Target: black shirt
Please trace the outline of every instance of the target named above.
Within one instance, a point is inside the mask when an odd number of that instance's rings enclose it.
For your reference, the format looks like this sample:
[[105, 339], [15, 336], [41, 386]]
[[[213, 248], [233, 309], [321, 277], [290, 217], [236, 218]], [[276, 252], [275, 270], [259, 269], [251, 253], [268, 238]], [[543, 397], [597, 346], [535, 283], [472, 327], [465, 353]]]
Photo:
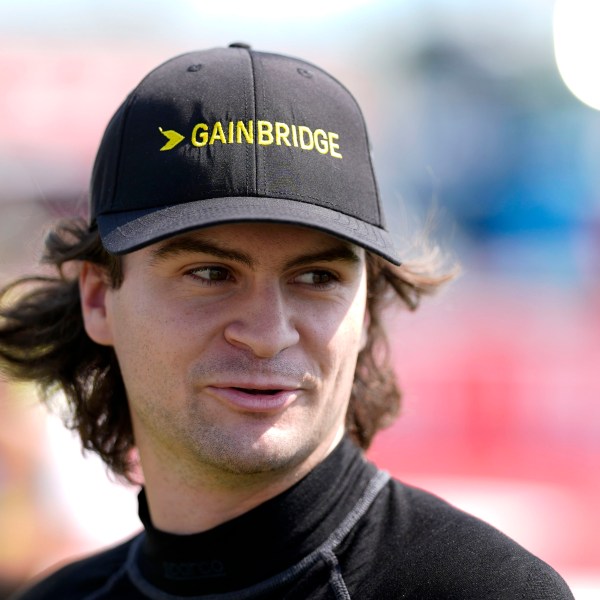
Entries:
[[426, 492], [395, 481], [367, 461], [349, 439], [344, 439], [329, 457], [295, 486], [243, 515], [203, 533], [179, 536], [157, 530], [151, 523], [143, 490], [140, 494], [140, 515], [145, 531], [117, 547], [66, 566], [21, 595], [20, 600], [117, 600], [198, 598], [204, 600], [239, 600], [257, 598], [268, 600], [383, 599], [440, 600], [573, 600], [571, 592], [556, 572], [499, 531]]

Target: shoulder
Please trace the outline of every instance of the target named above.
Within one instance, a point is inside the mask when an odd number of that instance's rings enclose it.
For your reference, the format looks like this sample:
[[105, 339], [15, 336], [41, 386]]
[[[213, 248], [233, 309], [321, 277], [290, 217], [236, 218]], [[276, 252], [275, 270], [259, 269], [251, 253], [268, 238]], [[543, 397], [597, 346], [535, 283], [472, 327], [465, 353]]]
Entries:
[[25, 589], [15, 596], [12, 600], [47, 600], [61, 598], [83, 599], [100, 590], [113, 578], [117, 578], [124, 569], [130, 546], [138, 536], [116, 546], [93, 555], [81, 559], [66, 565], [48, 575], [36, 579]]
[[[483, 521], [460, 510], [429, 492], [391, 480], [367, 514], [360, 535], [366, 535], [380, 560], [375, 569], [380, 571], [381, 581], [387, 588], [387, 593], [412, 590], [412, 595], [401, 596], [409, 598], [465, 597], [499, 599], [526, 598], [530, 600], [571, 600], [573, 596], [562, 578], [548, 565], [501, 532]], [[360, 545], [357, 535], [353, 542]]]

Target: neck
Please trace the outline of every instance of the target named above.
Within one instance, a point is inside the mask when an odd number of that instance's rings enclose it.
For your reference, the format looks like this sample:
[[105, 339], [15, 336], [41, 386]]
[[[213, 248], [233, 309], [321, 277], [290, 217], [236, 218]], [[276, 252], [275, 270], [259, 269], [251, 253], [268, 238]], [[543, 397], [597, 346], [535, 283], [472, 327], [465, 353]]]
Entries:
[[[227, 597], [238, 597], [236, 590], [256, 584], [284, 571], [323, 544], [344, 521], [361, 500], [377, 472], [376, 467], [365, 460], [362, 452], [350, 439], [344, 439], [330, 455], [294, 486], [242, 515], [209, 530], [189, 535], [178, 535], [156, 528], [149, 514], [147, 493], [141, 492], [139, 512], [140, 518], [145, 527], [136, 561], [144, 577], [154, 585], [175, 596], [182, 597], [228, 593]], [[186, 573], [191, 577], [182, 579], [170, 573]], [[205, 576], [208, 566], [211, 576]]]
[[334, 449], [343, 436], [343, 432], [324, 448], [319, 447], [297, 465], [286, 470], [247, 474], [228, 473], [202, 465], [187, 469], [180, 459], [166, 463], [148, 449], [139, 448], [149, 512], [153, 525], [164, 532], [179, 534], [188, 534], [204, 532], [245, 513], [288, 489], [304, 477]]

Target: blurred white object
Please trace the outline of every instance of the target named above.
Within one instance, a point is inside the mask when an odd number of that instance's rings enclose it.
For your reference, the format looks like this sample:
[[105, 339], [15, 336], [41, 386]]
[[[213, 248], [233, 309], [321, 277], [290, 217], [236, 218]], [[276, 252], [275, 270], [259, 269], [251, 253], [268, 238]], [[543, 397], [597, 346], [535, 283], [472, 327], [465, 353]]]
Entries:
[[581, 101], [591, 107], [600, 110], [600, 75], [597, 67], [598, 57], [600, 50], [600, 3], [588, 0], [556, 0], [554, 12], [554, 43], [555, 57], [559, 72], [564, 82], [571, 92]]

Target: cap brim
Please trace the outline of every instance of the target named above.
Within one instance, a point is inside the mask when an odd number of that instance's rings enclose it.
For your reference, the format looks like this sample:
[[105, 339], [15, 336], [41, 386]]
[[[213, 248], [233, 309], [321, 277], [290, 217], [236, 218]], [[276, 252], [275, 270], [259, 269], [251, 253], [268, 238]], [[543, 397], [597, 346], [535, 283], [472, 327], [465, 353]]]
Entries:
[[386, 230], [357, 219], [320, 206], [287, 199], [264, 197], [227, 197], [201, 200], [157, 208], [98, 215], [97, 222], [100, 236], [104, 246], [110, 253], [118, 255], [130, 252], [172, 236], [192, 230], [221, 224], [243, 222], [275, 222], [303, 226], [326, 232], [356, 244], [381, 256], [397, 266], [401, 262], [390, 235]]

